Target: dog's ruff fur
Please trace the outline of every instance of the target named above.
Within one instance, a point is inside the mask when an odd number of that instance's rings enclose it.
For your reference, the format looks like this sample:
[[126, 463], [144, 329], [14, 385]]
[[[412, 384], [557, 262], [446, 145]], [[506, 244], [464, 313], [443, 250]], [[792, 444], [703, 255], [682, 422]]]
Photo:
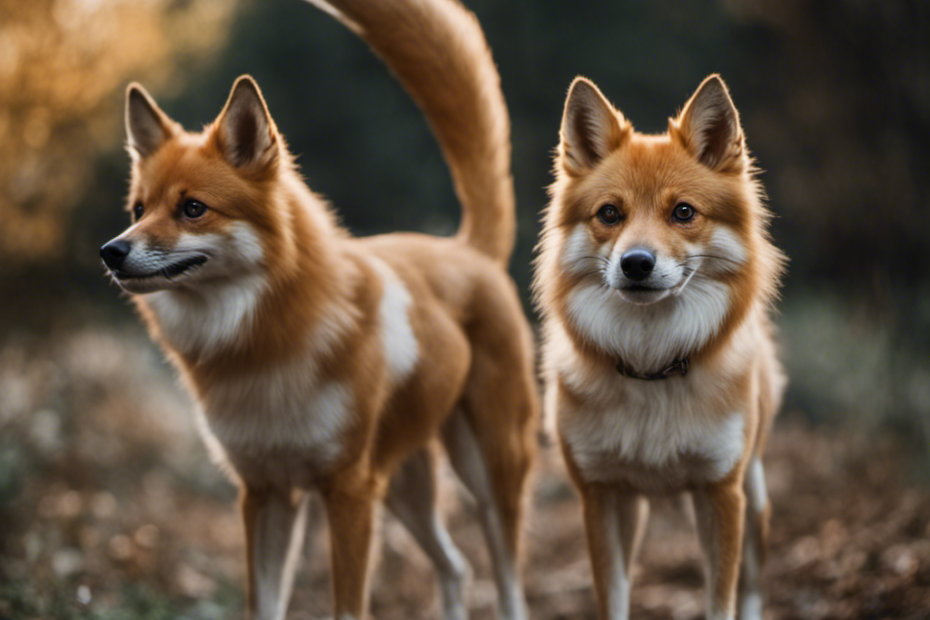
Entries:
[[501, 618], [521, 620], [526, 614], [518, 567], [520, 517], [524, 487], [533, 456], [538, 405], [534, 378], [532, 336], [506, 265], [515, 239], [508, 115], [491, 55], [475, 17], [453, 0], [336, 0], [314, 3], [347, 24], [383, 58], [425, 112], [447, 160], [463, 210], [461, 232], [450, 239], [407, 233], [353, 240], [336, 222], [328, 205], [304, 186], [254, 80], [240, 77], [218, 119], [200, 133], [188, 133], [166, 116], [138, 84], [128, 88], [126, 120], [133, 165], [128, 205], [134, 225], [103, 249], [115, 280], [131, 295], [151, 334], [177, 368], [196, 401], [199, 426], [212, 453], [240, 487], [247, 545], [250, 615], [259, 620], [284, 619], [312, 496], [320, 495], [329, 519], [336, 619], [360, 619], [367, 615], [368, 568], [377, 506], [382, 498], [437, 565], [444, 619], [463, 620], [468, 616], [463, 597], [469, 569], [443, 526], [437, 506], [435, 458], [430, 443], [444, 442], [453, 467], [476, 500], [494, 565]]
[[[738, 579], [740, 618], [761, 620], [760, 566], [769, 510], [760, 455], [786, 381], [775, 354], [769, 312], [782, 268], [783, 256], [771, 245], [766, 231], [768, 219], [735, 108], [721, 79], [713, 75], [704, 82], [662, 136], [639, 135], [591, 82], [580, 77], [573, 83], [565, 106], [552, 197], [538, 251], [534, 289], [543, 318], [543, 359], [545, 416], [556, 423], [568, 469], [581, 495], [600, 618], [615, 620], [628, 618], [631, 567], [647, 513], [649, 494], [692, 492], [699, 533], [707, 560], [708, 619], [732, 619], [736, 613]], [[673, 375], [655, 382], [618, 374], [618, 361], [640, 375], [655, 373], [681, 359], [689, 359], [687, 376]], [[655, 259], [645, 280], [632, 277], [622, 263], [627, 251], [644, 249]]]

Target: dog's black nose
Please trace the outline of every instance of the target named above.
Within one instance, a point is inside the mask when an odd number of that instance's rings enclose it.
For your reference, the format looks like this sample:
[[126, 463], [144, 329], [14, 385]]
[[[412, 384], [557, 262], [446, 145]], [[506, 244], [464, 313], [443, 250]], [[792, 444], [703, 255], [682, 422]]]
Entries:
[[122, 264], [130, 252], [132, 246], [128, 241], [116, 239], [107, 243], [101, 248], [100, 253], [101, 257], [108, 268], [113, 269], [118, 269]]
[[621, 258], [621, 268], [625, 276], [630, 279], [637, 282], [644, 280], [649, 276], [655, 267], [656, 259], [654, 254], [647, 250], [640, 248], [634, 248], [623, 254]]

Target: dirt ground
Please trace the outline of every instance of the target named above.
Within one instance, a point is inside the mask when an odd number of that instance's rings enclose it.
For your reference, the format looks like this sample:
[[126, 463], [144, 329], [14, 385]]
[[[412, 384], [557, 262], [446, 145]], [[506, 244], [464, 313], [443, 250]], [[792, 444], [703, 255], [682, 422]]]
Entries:
[[[766, 461], [767, 477], [774, 506], [770, 555], [765, 569], [766, 619], [775, 620], [930, 618], [930, 493], [925, 489], [906, 488], [895, 444], [823, 430], [819, 434], [800, 424], [783, 420], [774, 436]], [[526, 571], [528, 598], [533, 617], [544, 620], [594, 618], [593, 599], [577, 500], [565, 483], [560, 456], [552, 448], [544, 453], [534, 488], [534, 510], [528, 525]], [[690, 520], [679, 500], [661, 499], [653, 502], [653, 513], [634, 579], [631, 618], [691, 620], [704, 617], [700, 553]], [[404, 558], [415, 554], [410, 543], [389, 525], [373, 609], [377, 618], [399, 619], [424, 616], [423, 600], [431, 600], [424, 560], [417, 560], [416, 578]], [[466, 509], [450, 515], [457, 539], [468, 541], [469, 558], [478, 558], [479, 576], [473, 599], [478, 618], [493, 618], [493, 593], [476, 528]], [[414, 596], [419, 583], [422, 594]]]
[[[59, 618], [239, 618], [242, 607], [244, 552], [233, 490], [210, 464], [193, 428], [189, 403], [139, 332], [114, 333], [100, 330], [70, 335], [47, 347], [24, 341], [0, 351], [0, 542], [0, 619]], [[889, 437], [835, 428], [811, 428], [790, 411], [779, 420], [765, 462], [774, 509], [770, 552], [764, 575], [767, 620], [930, 619], [930, 490], [911, 482], [915, 462]], [[593, 619], [593, 600], [578, 503], [565, 477], [557, 449], [544, 447], [533, 483], [532, 507], [526, 525], [525, 572], [531, 617], [540, 620]], [[698, 545], [687, 515], [674, 499], [655, 500], [644, 548], [634, 573], [633, 618], [690, 620], [704, 617]], [[372, 617], [385, 620], [439, 617], [431, 565], [400, 525], [385, 515], [381, 532], [382, 549], [373, 576]], [[486, 553], [470, 503], [447, 472], [443, 501], [452, 533], [475, 569], [470, 602], [473, 619], [494, 618], [494, 596]], [[297, 580], [289, 618], [299, 620], [330, 617], [325, 531], [311, 538], [307, 561]]]

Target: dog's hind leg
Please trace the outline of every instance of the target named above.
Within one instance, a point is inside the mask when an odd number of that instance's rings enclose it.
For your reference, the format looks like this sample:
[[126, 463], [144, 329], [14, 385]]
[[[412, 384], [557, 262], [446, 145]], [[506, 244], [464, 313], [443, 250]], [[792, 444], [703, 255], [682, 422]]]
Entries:
[[468, 564], [453, 542], [441, 518], [437, 504], [436, 465], [434, 456], [427, 448], [409, 457], [392, 477], [386, 500], [386, 505], [411, 534], [436, 567], [442, 599], [442, 616], [444, 620], [467, 620], [468, 614], [464, 601], [463, 592], [469, 576]]
[[284, 620], [294, 578], [306, 528], [306, 517], [309, 498], [304, 494], [290, 496], [272, 492], [256, 492], [245, 489], [241, 495], [241, 508], [246, 531], [248, 574], [248, 601], [250, 616], [254, 620]]
[[761, 572], [766, 550], [770, 511], [770, 504], [768, 500], [763, 467], [759, 456], [755, 456], [749, 463], [744, 483], [747, 500], [746, 505], [746, 521], [739, 586], [738, 607], [740, 620], [762, 620], [762, 607]]
[[[444, 426], [443, 437], [453, 468], [477, 503], [479, 517], [490, 553], [498, 594], [498, 613], [500, 618], [507, 620], [523, 620], [528, 616], [518, 566], [521, 508], [523, 487], [529, 468], [530, 456], [521, 448], [523, 441], [511, 437], [509, 442], [502, 441], [500, 436], [496, 442], [489, 437], [494, 432], [482, 427], [486, 435], [479, 435], [467, 413], [460, 409], [453, 414]], [[507, 412], [502, 412], [493, 423], [504, 426]]]

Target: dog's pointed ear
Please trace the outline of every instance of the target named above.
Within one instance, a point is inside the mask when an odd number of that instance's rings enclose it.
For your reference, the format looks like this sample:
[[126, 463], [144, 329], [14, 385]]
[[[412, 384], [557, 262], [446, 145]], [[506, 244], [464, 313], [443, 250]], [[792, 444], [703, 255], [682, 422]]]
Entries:
[[719, 76], [715, 74], [705, 79], [687, 103], [677, 119], [670, 120], [670, 131], [680, 142], [700, 163], [714, 170], [736, 172], [743, 170], [746, 163], [746, 150], [738, 113], [730, 97], [727, 87]]
[[560, 132], [559, 159], [563, 170], [569, 174], [575, 176], [592, 169], [605, 157], [620, 147], [630, 127], [623, 117], [607, 100], [594, 83], [582, 77], [578, 77], [572, 83], [565, 104]]
[[142, 86], [136, 83], [132, 83], [127, 87], [125, 119], [129, 150], [134, 158], [143, 159], [154, 153], [158, 148], [172, 137], [179, 129], [177, 125], [161, 111], [155, 102]]
[[238, 168], [265, 167], [277, 159], [279, 142], [276, 128], [271, 118], [264, 100], [257, 84], [250, 76], [242, 76], [236, 80], [226, 105], [214, 125], [214, 131], [220, 150], [231, 165]]

